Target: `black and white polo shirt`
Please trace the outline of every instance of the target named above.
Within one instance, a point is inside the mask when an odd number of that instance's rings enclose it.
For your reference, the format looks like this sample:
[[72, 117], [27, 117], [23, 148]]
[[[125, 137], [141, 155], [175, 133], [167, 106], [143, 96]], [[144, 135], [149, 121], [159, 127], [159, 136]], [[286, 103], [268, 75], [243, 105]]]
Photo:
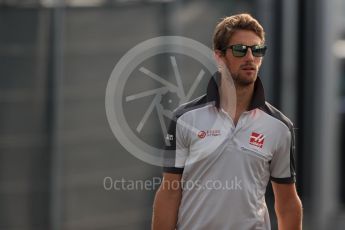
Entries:
[[220, 107], [217, 83], [220, 74], [215, 74], [208, 83], [207, 94], [180, 106], [174, 112], [175, 120], [171, 123], [168, 133], [170, 142], [166, 149], [165, 155], [166, 163], [165, 172], [182, 174], [183, 193], [178, 215], [177, 229], [188, 230], [207, 230], [211, 229], [224, 230], [251, 230], [255, 229], [266, 230], [270, 229], [270, 222], [265, 201], [265, 194], [267, 183], [271, 180], [277, 183], [295, 183], [294, 146], [294, 134], [292, 122], [278, 110], [265, 101], [264, 90], [259, 77], [255, 83], [254, 92], [249, 110], [244, 112], [240, 117], [236, 126], [226, 112]]

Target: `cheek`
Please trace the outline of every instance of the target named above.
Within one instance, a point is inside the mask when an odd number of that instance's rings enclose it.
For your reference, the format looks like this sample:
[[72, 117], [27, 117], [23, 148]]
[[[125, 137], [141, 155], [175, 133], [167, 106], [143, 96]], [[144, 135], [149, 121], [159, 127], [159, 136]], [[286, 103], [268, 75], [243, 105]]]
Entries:
[[232, 67], [233, 71], [237, 72], [238, 71], [240, 70], [240, 65], [241, 67], [242, 63], [243, 62], [237, 61], [236, 60], [232, 62]]
[[[240, 66], [244, 64], [244, 62], [241, 58], [237, 58], [231, 55], [233, 54], [229, 53], [225, 56], [224, 60], [231, 73], [234, 74], [240, 71]], [[257, 65], [259, 69], [260, 67], [262, 62], [262, 58], [256, 58], [253, 60], [256, 66]]]
[[256, 60], [255, 61], [258, 67], [260, 67], [262, 63], [262, 58], [259, 58]]
[[239, 68], [239, 66], [236, 62], [232, 61], [230, 62], [229, 63], [228, 61], [227, 66], [231, 74], [233, 74], [237, 72], [238, 72]]
[[236, 58], [232, 56], [231, 57], [227, 57], [227, 61], [228, 65], [229, 66], [233, 69], [231, 70], [235, 70], [238, 69], [240, 65], [240, 61]]

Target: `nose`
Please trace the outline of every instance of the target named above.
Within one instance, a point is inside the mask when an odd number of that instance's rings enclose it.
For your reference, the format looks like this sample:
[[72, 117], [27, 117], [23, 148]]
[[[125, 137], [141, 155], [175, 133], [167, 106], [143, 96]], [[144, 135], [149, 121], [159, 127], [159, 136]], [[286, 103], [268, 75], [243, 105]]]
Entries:
[[254, 60], [254, 56], [253, 56], [251, 48], [248, 48], [246, 55], [245, 54], [244, 59], [249, 61], [250, 60]]

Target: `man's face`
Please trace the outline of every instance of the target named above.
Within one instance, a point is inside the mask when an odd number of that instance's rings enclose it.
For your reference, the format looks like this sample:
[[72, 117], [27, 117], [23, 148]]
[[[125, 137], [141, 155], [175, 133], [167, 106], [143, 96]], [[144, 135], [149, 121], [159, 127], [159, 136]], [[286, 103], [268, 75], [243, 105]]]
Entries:
[[[262, 57], [257, 57], [253, 56], [252, 51], [249, 47], [246, 54], [244, 57], [235, 57], [232, 52], [232, 49], [228, 48], [226, 51], [225, 55], [221, 57], [224, 63], [225, 63], [229, 70], [235, 83], [240, 86], [245, 86], [254, 83], [257, 77], [259, 69], [261, 65], [262, 61]], [[262, 41], [259, 36], [257, 36], [254, 32], [247, 30], [237, 30], [232, 36], [227, 46], [233, 45], [237, 45], [239, 44], [249, 46], [258, 45], [262, 45]]]

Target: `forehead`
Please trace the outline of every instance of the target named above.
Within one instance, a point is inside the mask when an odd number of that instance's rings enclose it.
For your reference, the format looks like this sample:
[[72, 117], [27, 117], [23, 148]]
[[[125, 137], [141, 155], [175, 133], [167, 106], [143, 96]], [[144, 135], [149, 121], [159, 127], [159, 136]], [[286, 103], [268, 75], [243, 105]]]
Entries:
[[228, 45], [238, 44], [249, 45], [257, 45], [262, 43], [262, 41], [259, 36], [252, 31], [248, 30], [238, 30], [234, 32], [229, 41]]

